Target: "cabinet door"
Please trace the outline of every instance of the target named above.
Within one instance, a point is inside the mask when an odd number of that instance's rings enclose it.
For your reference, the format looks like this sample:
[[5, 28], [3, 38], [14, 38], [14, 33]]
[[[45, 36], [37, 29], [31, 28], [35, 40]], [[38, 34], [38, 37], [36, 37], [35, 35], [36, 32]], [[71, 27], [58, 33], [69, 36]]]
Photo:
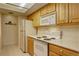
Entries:
[[51, 51], [49, 51], [49, 56], [60, 56], [58, 54], [54, 53]]
[[76, 52], [66, 49], [63, 48], [63, 56], [79, 56], [79, 53], [77, 52]]
[[47, 9], [47, 13], [49, 13], [55, 11], [56, 11], [56, 4], [54, 3], [50, 3], [46, 6], [49, 7]]
[[51, 51], [59, 55], [62, 55], [62, 48], [58, 46], [51, 44], [49, 44], [49, 51]]
[[48, 6], [46, 5], [40, 9], [41, 16], [42, 15], [48, 14], [47, 13]]
[[28, 52], [30, 55], [34, 55], [34, 43], [33, 39], [34, 38], [28, 37]]
[[28, 20], [33, 20], [32, 17], [33, 19], [33, 15], [30, 15], [28, 16], [27, 17]]
[[79, 4], [77, 3], [71, 3], [73, 4], [69, 4], [69, 22], [79, 22]]
[[57, 17], [57, 24], [69, 23], [68, 22], [68, 4], [62, 3], [60, 3], [56, 5]]
[[39, 26], [40, 24], [40, 11], [38, 11], [34, 13], [33, 20], [33, 26]]

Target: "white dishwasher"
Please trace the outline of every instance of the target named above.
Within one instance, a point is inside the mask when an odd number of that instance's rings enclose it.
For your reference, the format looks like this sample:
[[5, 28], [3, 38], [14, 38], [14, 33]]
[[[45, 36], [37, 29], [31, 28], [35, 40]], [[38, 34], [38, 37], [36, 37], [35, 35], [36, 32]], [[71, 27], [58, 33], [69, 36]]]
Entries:
[[34, 40], [34, 55], [37, 56], [47, 56], [48, 54], [48, 43], [44, 42], [40, 40]]

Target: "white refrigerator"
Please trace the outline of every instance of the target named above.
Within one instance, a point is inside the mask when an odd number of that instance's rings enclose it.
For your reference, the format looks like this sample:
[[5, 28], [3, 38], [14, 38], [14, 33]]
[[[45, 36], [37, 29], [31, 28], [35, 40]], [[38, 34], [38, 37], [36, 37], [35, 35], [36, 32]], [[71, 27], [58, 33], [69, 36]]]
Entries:
[[19, 25], [20, 29], [19, 27], [20, 31], [19, 30], [20, 34], [19, 32], [20, 36], [19, 35], [20, 39], [19, 37], [20, 41], [19, 42], [20, 48], [23, 52], [27, 52], [27, 39], [28, 41], [27, 37], [30, 35], [36, 35], [36, 31], [32, 24], [32, 21], [28, 20], [24, 18], [20, 18], [20, 27]]

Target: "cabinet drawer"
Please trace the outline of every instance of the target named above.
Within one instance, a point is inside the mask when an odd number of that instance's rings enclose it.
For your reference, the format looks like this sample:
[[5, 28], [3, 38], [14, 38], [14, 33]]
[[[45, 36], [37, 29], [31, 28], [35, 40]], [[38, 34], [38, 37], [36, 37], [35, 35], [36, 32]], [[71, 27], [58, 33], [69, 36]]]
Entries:
[[58, 46], [50, 44], [49, 45], [49, 51], [51, 51], [59, 55], [62, 55], [62, 48]]
[[79, 53], [66, 49], [63, 48], [63, 56], [79, 56]]
[[59, 55], [50, 51], [49, 52], [49, 56], [59, 56]]
[[75, 19], [77, 20], [73, 19], [68, 21], [71, 23], [77, 23], [78, 22], [79, 24], [79, 19]]

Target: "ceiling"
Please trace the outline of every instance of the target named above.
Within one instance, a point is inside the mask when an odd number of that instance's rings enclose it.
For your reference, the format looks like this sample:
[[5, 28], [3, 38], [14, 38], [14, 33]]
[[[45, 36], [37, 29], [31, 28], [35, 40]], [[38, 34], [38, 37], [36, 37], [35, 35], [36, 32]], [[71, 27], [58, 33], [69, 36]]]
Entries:
[[28, 9], [32, 7], [35, 3], [8, 3], [6, 4], [14, 5], [14, 6], [23, 8]]
[[47, 4], [48, 3], [0, 3], [0, 12], [6, 13], [11, 12], [13, 12], [14, 14], [18, 14], [21, 15], [19, 14], [28, 15], [34, 12], [40, 8]]

